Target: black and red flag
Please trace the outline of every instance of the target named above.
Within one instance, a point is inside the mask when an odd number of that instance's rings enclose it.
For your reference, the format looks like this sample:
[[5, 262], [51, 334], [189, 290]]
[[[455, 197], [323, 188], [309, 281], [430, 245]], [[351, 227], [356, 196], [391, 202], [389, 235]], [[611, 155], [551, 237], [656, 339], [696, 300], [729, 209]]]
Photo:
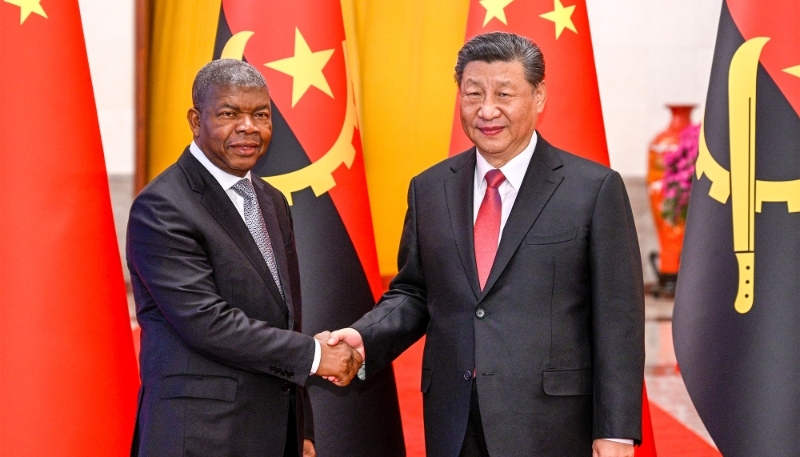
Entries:
[[[214, 57], [240, 58], [259, 68], [267, 79], [273, 104], [273, 135], [268, 151], [253, 170], [287, 195], [291, 205], [300, 264], [303, 302], [303, 330], [309, 334], [346, 327], [370, 310], [382, 292], [368, 197], [353, 84], [348, 72], [348, 58], [340, 0], [299, 0], [291, 1], [222, 0]], [[401, 422], [393, 371], [388, 368], [373, 380], [353, 383], [344, 390], [322, 380], [313, 381], [310, 390], [314, 410], [316, 445], [319, 456], [388, 456], [405, 455]]]
[[800, 279], [800, 30], [797, 26], [800, 4], [795, 0], [766, 1], [726, 0], [722, 8], [697, 162], [696, 181], [693, 185], [676, 297], [673, 328], [676, 353], [686, 387], [711, 436], [724, 456], [797, 455], [800, 426]]

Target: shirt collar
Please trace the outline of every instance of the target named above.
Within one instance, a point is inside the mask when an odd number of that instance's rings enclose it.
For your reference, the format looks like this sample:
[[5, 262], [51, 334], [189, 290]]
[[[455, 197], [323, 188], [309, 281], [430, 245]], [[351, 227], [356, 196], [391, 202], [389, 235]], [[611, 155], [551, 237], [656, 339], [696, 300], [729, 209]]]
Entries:
[[[226, 192], [228, 190], [234, 185], [243, 178], [227, 173], [212, 163], [193, 141], [189, 148], [191, 153], [210, 173], [219, 183]], [[251, 174], [249, 170], [248, 171], [244, 178], [251, 180]]]
[[[530, 142], [520, 153], [500, 168], [507, 181], [515, 190], [519, 190], [532, 157], [538, 138], [535, 130]], [[476, 150], [477, 159], [476, 166], [476, 178], [479, 188], [485, 187], [485, 174], [495, 168]]]

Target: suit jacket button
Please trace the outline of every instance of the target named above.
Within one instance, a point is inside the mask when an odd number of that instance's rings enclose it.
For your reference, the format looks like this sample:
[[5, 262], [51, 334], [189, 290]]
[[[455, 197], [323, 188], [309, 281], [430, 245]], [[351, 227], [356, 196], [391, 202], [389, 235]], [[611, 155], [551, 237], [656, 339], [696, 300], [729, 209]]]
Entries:
[[294, 374], [293, 371], [289, 370], [291, 371], [288, 371], [287, 375], [289, 378], [293, 377]]
[[463, 376], [465, 380], [469, 381], [472, 377], [472, 371], [465, 371]]
[[291, 386], [291, 384], [287, 382], [283, 382], [281, 386], [281, 391], [286, 392], [287, 392], [290, 390]]
[[481, 308], [478, 308], [475, 313], [476, 317], [480, 319], [484, 318], [485, 314], [485, 310]]

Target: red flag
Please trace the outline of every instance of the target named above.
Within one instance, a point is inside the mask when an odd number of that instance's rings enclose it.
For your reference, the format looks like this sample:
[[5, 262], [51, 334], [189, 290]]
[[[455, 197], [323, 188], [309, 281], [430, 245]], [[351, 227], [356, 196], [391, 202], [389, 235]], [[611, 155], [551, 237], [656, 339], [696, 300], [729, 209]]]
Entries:
[[[588, 18], [585, 1], [579, 0], [471, 0], [466, 31], [466, 40], [481, 33], [504, 31], [526, 36], [539, 45], [545, 57], [547, 90], [548, 96], [544, 112], [540, 115], [537, 128], [548, 141], [558, 147], [608, 166], [608, 153], [602, 115]], [[456, 106], [451, 139], [450, 155], [456, 154], [473, 146], [464, 134], [460, 123], [458, 106]]]
[[113, 223], [107, 177], [77, 1], [6, 0], [0, 3], [0, 215], [0, 419], [0, 456], [127, 456], [132, 436], [138, 383], [119, 253]]
[[[466, 33], [467, 40], [476, 35], [494, 31], [510, 32], [528, 37], [540, 47], [545, 59], [545, 80], [547, 84], [547, 100], [544, 112], [540, 115], [537, 130], [550, 142], [558, 147], [608, 166], [609, 160], [603, 121], [587, 10], [585, 0], [471, 0]], [[643, 442], [636, 450], [636, 457], [656, 457], [649, 411], [649, 404], [645, 389], [643, 398], [642, 433]], [[460, 121], [459, 107], [456, 106], [451, 138], [450, 155], [455, 155], [473, 146], [463, 132]]]

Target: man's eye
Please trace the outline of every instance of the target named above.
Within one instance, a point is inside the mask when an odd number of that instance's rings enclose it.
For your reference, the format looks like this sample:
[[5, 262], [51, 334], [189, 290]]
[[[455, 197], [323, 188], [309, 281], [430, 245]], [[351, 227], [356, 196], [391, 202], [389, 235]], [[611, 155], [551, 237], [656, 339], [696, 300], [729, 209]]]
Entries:
[[269, 113], [264, 112], [254, 113], [254, 117], [260, 119], [268, 119], [269, 117]]
[[235, 116], [235, 113], [231, 111], [224, 111], [220, 113], [220, 117], [227, 118], [231, 118]]

